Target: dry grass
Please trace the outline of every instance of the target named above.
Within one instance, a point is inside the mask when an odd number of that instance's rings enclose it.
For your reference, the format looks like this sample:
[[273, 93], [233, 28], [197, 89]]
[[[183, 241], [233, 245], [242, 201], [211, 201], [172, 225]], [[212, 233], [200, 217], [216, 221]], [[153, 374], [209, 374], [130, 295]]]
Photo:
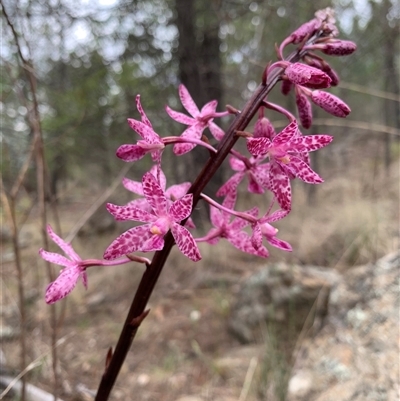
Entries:
[[[260, 356], [260, 350], [238, 357], [240, 364], [221, 369], [219, 362], [232, 354], [232, 347], [239, 349], [237, 344], [228, 334], [225, 324], [235, 284], [266, 262], [236, 251], [222, 240], [216, 248], [201, 243], [203, 260], [195, 265], [173, 251], [150, 303], [152, 311], [140, 331], [123, 371], [113, 399], [129, 399], [133, 391], [140, 391], [144, 399], [163, 401], [175, 400], [185, 394], [203, 394], [203, 399], [238, 400], [242, 390], [251, 359]], [[341, 268], [371, 262], [396, 248], [399, 240], [399, 161], [393, 163], [390, 175], [385, 174], [381, 165], [377, 167], [369, 158], [357, 159], [366, 149], [357, 149], [351, 158], [364, 161], [345, 169], [333, 159], [328, 159], [331, 166], [320, 172], [327, 182], [318, 187], [314, 204], [310, 204], [306, 186], [295, 182], [293, 213], [277, 225], [280, 230], [279, 236], [292, 244], [294, 251], [290, 254], [271, 249], [271, 261], [282, 260]], [[84, 292], [81, 283], [68, 299], [64, 316], [60, 323], [59, 336], [65, 340], [60, 346], [60, 372], [63, 378], [64, 401], [72, 400], [75, 387], [80, 382], [91, 388], [96, 388], [108, 347], [115, 344], [123, 319], [143, 270], [139, 265], [119, 267], [89, 270], [89, 292]], [[40, 368], [29, 374], [30, 380], [44, 388], [50, 388], [47, 383], [51, 380], [51, 364], [49, 360], [49, 340], [48, 311], [42, 297], [46, 284], [44, 268], [37, 256], [39, 241], [37, 217], [34, 209], [22, 230], [29, 236], [29, 246], [22, 251], [25, 270], [25, 287], [30, 297], [26, 306], [29, 318], [29, 361], [43, 355], [43, 362]], [[2, 309], [1, 322], [3, 326], [18, 327], [18, 310], [16, 304], [16, 280], [12, 262], [4, 262], [2, 266]], [[68, 232], [87, 208], [88, 193], [70, 198], [68, 203], [61, 204], [60, 213], [64, 233]], [[85, 257], [100, 256], [115, 234], [98, 238], [74, 239], [74, 247]], [[17, 366], [18, 356], [18, 343], [14, 338], [2, 347], [10, 367]], [[255, 375], [258, 388], [263, 386], [260, 359]], [[205, 284], [210, 277], [227, 284], [213, 288]], [[258, 399], [254, 389], [247, 394], [247, 401]], [[9, 251], [9, 244], [1, 244], [3, 256]], [[270, 373], [269, 380], [279, 375]]]

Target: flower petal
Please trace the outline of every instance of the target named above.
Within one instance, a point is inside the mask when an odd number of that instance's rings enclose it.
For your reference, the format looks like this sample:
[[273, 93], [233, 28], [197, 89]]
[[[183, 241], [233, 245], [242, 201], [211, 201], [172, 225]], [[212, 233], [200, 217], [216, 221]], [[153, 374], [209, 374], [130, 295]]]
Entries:
[[104, 253], [104, 259], [108, 260], [112, 260], [117, 258], [128, 254], [132, 252], [137, 251], [144, 249], [148, 250], [149, 246], [147, 245], [151, 240], [154, 235], [151, 233], [150, 228], [151, 228], [150, 224], [146, 224], [128, 230], [115, 239], [107, 248]]
[[308, 152], [317, 150], [326, 146], [332, 142], [333, 137], [328, 135], [309, 135], [305, 136], [300, 136], [291, 140], [290, 143], [290, 147], [298, 152]]
[[209, 122], [208, 127], [209, 128], [211, 133], [215, 139], [219, 141], [224, 137], [225, 133], [223, 129], [218, 126], [213, 122]]
[[133, 119], [128, 118], [128, 123], [131, 128], [135, 131], [147, 142], [152, 144], [157, 143], [162, 143], [162, 142], [159, 136], [151, 127], [144, 123], [140, 121]]
[[51, 263], [70, 268], [78, 265], [76, 261], [72, 261], [61, 255], [56, 253], [45, 251], [42, 247], [39, 251], [39, 255], [45, 260]]
[[157, 216], [167, 215], [167, 200], [165, 196], [164, 192], [154, 176], [150, 173], [146, 173], [143, 177], [142, 181], [143, 185], [143, 191], [147, 201], [150, 205], [154, 211]]
[[291, 167], [295, 170], [296, 174], [296, 177], [300, 178], [303, 181], [307, 183], [314, 184], [318, 184], [323, 182], [323, 179], [307, 165], [304, 161], [297, 157], [293, 156], [291, 156]]
[[227, 238], [230, 243], [240, 250], [247, 253], [259, 256], [266, 258], [269, 256], [269, 251], [263, 246], [259, 246], [261, 247], [256, 250], [252, 244], [250, 236], [244, 231], [238, 231], [234, 236], [230, 236]]
[[169, 116], [174, 120], [180, 123], [187, 125], [191, 125], [195, 124], [197, 120], [184, 114], [173, 110], [167, 106], [166, 105], [165, 109]]
[[212, 100], [204, 105], [201, 110], [201, 117], [204, 117], [211, 114], [215, 113], [218, 104], [217, 100]]
[[218, 196], [225, 196], [229, 194], [230, 193], [236, 193], [237, 189], [238, 186], [245, 175], [245, 173], [244, 172], [240, 172], [235, 174], [227, 181], [227, 182], [220, 187], [216, 194]]
[[143, 196], [142, 182], [134, 181], [125, 177], [124, 177], [122, 181], [122, 183], [125, 188], [126, 189], [136, 194]]
[[165, 192], [167, 199], [176, 200], [182, 198], [187, 192], [191, 185], [191, 183], [189, 182], [185, 182], [183, 183], [170, 186]]
[[292, 250], [292, 249], [291, 245], [287, 242], [282, 240], [275, 237], [266, 237], [267, 241], [273, 246], [280, 249], [291, 252]]
[[200, 111], [199, 110], [188, 91], [186, 87], [182, 84], [180, 84], [179, 87], [179, 96], [183, 106], [192, 116], [196, 118], [200, 115]]
[[247, 148], [250, 153], [254, 156], [262, 156], [266, 154], [271, 147], [272, 145], [271, 141], [268, 138], [264, 137], [260, 137], [258, 138], [249, 138], [247, 141]]
[[78, 279], [82, 271], [79, 267], [76, 266], [72, 268], [66, 268], [62, 270], [60, 274], [55, 281], [49, 284], [46, 290], [45, 300], [47, 304], [52, 304], [61, 299], [67, 296], [73, 289], [76, 285]]
[[117, 221], [124, 221], [129, 220], [149, 223], [154, 221], [158, 218], [154, 214], [150, 213], [145, 210], [135, 207], [130, 203], [124, 206], [120, 206], [109, 203], [106, 206], [109, 213], [112, 214]]
[[139, 93], [136, 97], [136, 103], [137, 109], [139, 112], [141, 116], [141, 121], [145, 124], [151, 128], [152, 128], [152, 124], [151, 123], [147, 117], [142, 107], [140, 100], [140, 96]]
[[54, 242], [64, 251], [66, 255], [70, 257], [73, 260], [77, 261], [81, 261], [81, 260], [80, 256], [76, 253], [70, 244], [66, 242], [62, 239], [55, 233], [50, 225], [47, 225], [47, 232], [52, 240]]
[[197, 245], [194, 239], [189, 231], [184, 227], [176, 223], [172, 223], [171, 232], [180, 251], [186, 256], [190, 259], [195, 262], [200, 260], [201, 256]]
[[300, 134], [297, 123], [293, 121], [283, 129], [280, 133], [275, 136], [272, 142], [274, 147], [277, 146], [284, 144], [290, 141], [296, 136]]
[[193, 199], [193, 194], [188, 194], [184, 196], [181, 199], [174, 201], [169, 210], [169, 215], [173, 218], [175, 222], [180, 222], [186, 218], [189, 217], [192, 211]]
[[278, 202], [282, 209], [287, 210], [291, 210], [291, 190], [289, 178], [282, 169], [282, 168], [275, 163], [271, 163], [270, 174], [270, 179], [272, 186], [272, 190]]
[[137, 145], [128, 144], [124, 144], [119, 147], [116, 152], [116, 156], [126, 162], [130, 162], [137, 161], [143, 158], [148, 151]]

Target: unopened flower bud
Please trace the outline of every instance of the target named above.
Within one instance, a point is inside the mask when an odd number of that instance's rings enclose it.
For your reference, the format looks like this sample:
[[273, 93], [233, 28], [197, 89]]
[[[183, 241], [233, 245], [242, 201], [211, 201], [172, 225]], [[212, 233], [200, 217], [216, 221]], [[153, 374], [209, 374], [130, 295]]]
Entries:
[[281, 93], [284, 95], [288, 95], [290, 92], [293, 86], [292, 82], [287, 79], [284, 79], [282, 82], [281, 89]]
[[320, 50], [324, 53], [328, 55], [337, 56], [343, 56], [352, 54], [356, 49], [357, 47], [355, 43], [351, 41], [341, 40], [336, 40], [338, 41], [324, 43], [321, 47]]
[[316, 90], [311, 93], [311, 100], [317, 105], [323, 109], [327, 112], [337, 117], [345, 118], [351, 111], [348, 105], [341, 100], [341, 99], [336, 96], [324, 91]]
[[296, 91], [296, 103], [298, 111], [300, 121], [302, 126], [306, 129], [310, 128], [312, 124], [312, 107], [310, 102], [305, 94], [300, 91]]
[[275, 135], [276, 133], [274, 128], [272, 124], [268, 118], [264, 117], [262, 117], [257, 120], [254, 127], [253, 137], [255, 138], [262, 137], [266, 137], [271, 140]]
[[307, 35], [311, 35], [312, 34], [321, 27], [321, 20], [316, 18], [315, 18], [302, 25], [297, 29], [290, 35], [291, 41], [294, 44], [298, 44], [303, 41], [306, 37]]
[[315, 89], [329, 88], [331, 82], [331, 78], [326, 74], [322, 71], [318, 69], [302, 63], [292, 63], [286, 68], [285, 73], [287, 78], [293, 83], [297, 85], [300, 85]]

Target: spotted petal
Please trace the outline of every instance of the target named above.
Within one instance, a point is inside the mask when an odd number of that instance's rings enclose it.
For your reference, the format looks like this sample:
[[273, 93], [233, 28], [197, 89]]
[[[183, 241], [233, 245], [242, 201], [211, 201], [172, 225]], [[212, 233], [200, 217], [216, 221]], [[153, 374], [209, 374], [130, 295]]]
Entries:
[[304, 161], [297, 157], [293, 156], [291, 156], [291, 165], [296, 172], [296, 176], [302, 180], [307, 183], [314, 184], [322, 183], [323, 179], [307, 165]]
[[126, 162], [130, 162], [137, 161], [143, 158], [148, 151], [142, 147], [137, 145], [128, 144], [124, 144], [119, 147], [116, 152], [116, 156]]
[[[152, 234], [150, 230], [151, 226], [149, 223], [144, 225], [140, 226], [130, 229], [122, 234], [113, 241], [106, 250], [104, 254], [104, 259], [111, 260], [115, 259], [133, 252], [142, 250], [149, 251], [151, 247], [149, 244], [153, 244], [154, 239], [153, 238], [154, 234]], [[163, 248], [159, 243], [158, 246], [151, 250], [159, 250]]]
[[193, 198], [193, 194], [187, 194], [180, 199], [173, 202], [172, 206], [170, 208], [169, 213], [172, 218], [177, 222], [179, 222], [190, 216], [192, 210]]
[[171, 232], [180, 251], [186, 256], [193, 261], [200, 261], [201, 257], [198, 247], [194, 239], [189, 231], [184, 227], [176, 223], [172, 223]]
[[155, 221], [158, 218], [153, 214], [148, 212], [142, 209], [137, 208], [130, 203], [124, 206], [120, 206], [109, 203], [106, 206], [109, 213], [112, 214], [117, 221], [124, 221], [129, 220], [141, 222], [146, 222], [146, 223]]
[[196, 121], [197, 120], [184, 114], [173, 110], [167, 106], [166, 105], [165, 109], [169, 116], [174, 120], [180, 123], [187, 125], [193, 125]]
[[167, 215], [167, 200], [165, 196], [164, 192], [154, 176], [150, 173], [146, 173], [143, 177], [142, 181], [143, 185], [143, 191], [147, 201], [150, 205], [154, 211], [157, 216]]
[[186, 87], [182, 84], [180, 84], [179, 87], [179, 94], [181, 102], [184, 107], [193, 117], [197, 117], [200, 113], [199, 109], [198, 108], [193, 100]]
[[47, 225], [47, 231], [50, 237], [65, 253], [68, 256], [73, 260], [77, 261], [81, 261], [81, 259], [77, 253], [74, 250], [70, 244], [66, 242], [62, 239], [55, 233], [50, 225]]
[[60, 274], [55, 281], [49, 284], [46, 290], [45, 300], [47, 304], [52, 304], [61, 299], [67, 296], [74, 288], [83, 270], [77, 266], [69, 268], [63, 269]]
[[272, 190], [278, 202], [282, 209], [287, 210], [291, 210], [291, 190], [289, 178], [285, 173], [280, 166], [275, 163], [271, 163], [270, 174], [270, 179], [272, 186]]
[[291, 140], [290, 142], [291, 148], [299, 152], [308, 152], [317, 150], [326, 146], [333, 141], [333, 137], [328, 135], [309, 135], [305, 136], [300, 136]]

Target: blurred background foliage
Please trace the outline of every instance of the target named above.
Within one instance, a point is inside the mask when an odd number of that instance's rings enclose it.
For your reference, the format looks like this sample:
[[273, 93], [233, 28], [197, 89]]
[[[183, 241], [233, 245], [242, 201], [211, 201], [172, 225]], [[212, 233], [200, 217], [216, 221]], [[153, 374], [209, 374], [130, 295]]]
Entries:
[[[356, 41], [359, 49], [354, 56], [330, 60], [345, 82], [344, 89], [338, 88], [334, 92], [345, 97], [353, 110], [349, 120], [378, 123], [400, 129], [399, 101], [368, 95], [372, 90], [389, 92], [395, 97], [399, 95], [399, 24], [400, 6], [398, 0], [352, 0], [303, 2], [290, 1], [174, 0], [128, 1], [124, 0], [104, 1], [39, 0], [14, 2], [5, 0], [3, 4], [15, 25], [25, 57], [31, 59], [38, 81], [38, 91], [45, 144], [53, 190], [64, 180], [73, 179], [108, 182], [122, 163], [113, 156], [120, 143], [132, 143], [138, 136], [128, 128], [126, 117], [138, 118], [134, 98], [140, 92], [144, 107], [157, 131], [162, 135], [179, 135], [184, 127], [169, 121], [163, 109], [166, 104], [179, 109], [180, 103], [177, 94], [177, 84], [183, 81], [200, 107], [212, 99], [218, 99], [221, 111], [226, 102], [240, 108], [259, 81], [263, 69], [268, 61], [275, 58], [274, 44], [281, 42], [291, 30], [312, 17], [316, 9], [334, 5], [343, 37]], [[25, 76], [20, 68], [15, 43], [8, 26], [3, 19], [2, 30], [1, 85], [2, 131], [2, 167], [6, 182], [10, 182], [20, 164], [31, 134], [27, 122], [26, 87]], [[346, 131], [344, 135], [352, 141], [361, 133], [363, 141], [370, 136], [381, 139], [380, 152], [385, 163], [390, 164], [393, 153], [389, 134], [331, 127], [328, 131]], [[193, 166], [197, 172], [204, 152], [194, 153], [181, 164]], [[350, 84], [360, 85], [349, 89]], [[328, 117], [321, 112], [318, 117]]]

